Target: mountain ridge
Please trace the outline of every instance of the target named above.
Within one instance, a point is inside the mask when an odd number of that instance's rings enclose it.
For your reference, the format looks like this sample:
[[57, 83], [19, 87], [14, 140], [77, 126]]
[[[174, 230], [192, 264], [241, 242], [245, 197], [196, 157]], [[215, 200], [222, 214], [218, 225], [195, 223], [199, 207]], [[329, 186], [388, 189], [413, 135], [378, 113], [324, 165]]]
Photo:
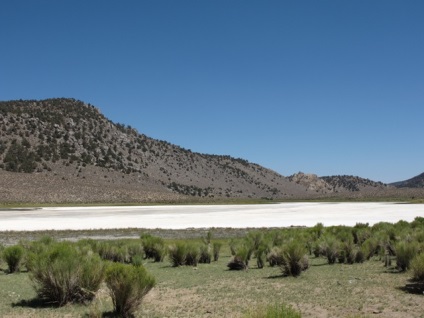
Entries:
[[344, 195], [356, 197], [385, 195], [388, 189], [392, 191], [396, 188], [379, 183], [355, 188], [354, 183], [361, 184], [366, 179], [351, 177], [349, 182], [336, 182], [329, 177], [321, 178], [306, 174], [286, 177], [272, 170], [246, 160], [225, 155], [204, 154], [194, 152], [168, 142], [151, 138], [126, 125], [115, 123], [107, 118], [94, 106], [75, 99], [63, 98], [54, 98], [42, 100], [20, 100], [0, 102], [0, 175], [2, 179], [0, 202], [145, 202], [186, 200], [187, 198], [208, 199], [243, 198], [261, 199], [305, 199]]

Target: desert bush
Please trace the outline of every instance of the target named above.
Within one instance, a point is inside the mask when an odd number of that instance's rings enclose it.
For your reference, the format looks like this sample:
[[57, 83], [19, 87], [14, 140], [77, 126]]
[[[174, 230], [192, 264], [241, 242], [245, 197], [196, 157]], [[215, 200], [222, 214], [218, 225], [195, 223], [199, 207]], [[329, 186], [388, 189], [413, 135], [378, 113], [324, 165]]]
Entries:
[[2, 256], [3, 260], [7, 263], [9, 273], [14, 273], [19, 271], [22, 260], [23, 260], [25, 251], [23, 247], [19, 245], [14, 245], [16, 246], [12, 246], [6, 247], [3, 251]]
[[296, 241], [292, 241], [284, 247], [283, 256], [283, 262], [281, 266], [282, 271], [284, 276], [295, 276], [295, 277], [300, 275], [302, 271], [306, 270], [309, 266], [309, 264], [307, 256], [307, 252], [305, 246], [301, 243]]
[[320, 240], [318, 240], [314, 242], [312, 248], [312, 252], [316, 258], [317, 258], [324, 254], [324, 249], [322, 245], [322, 241]]
[[30, 277], [33, 282], [39, 298], [47, 302], [58, 304], [60, 306], [72, 302], [83, 302], [92, 300], [104, 277], [104, 265], [99, 256], [91, 252], [82, 252], [76, 246], [69, 243], [56, 243], [47, 248], [39, 254], [35, 254], [32, 260], [32, 271]]
[[248, 268], [246, 263], [245, 262], [242, 257], [236, 255], [228, 262], [227, 266], [229, 269], [230, 270], [245, 270]]
[[222, 245], [222, 243], [220, 242], [214, 242], [213, 245], [213, 257], [214, 261], [218, 261], [219, 259], [220, 252]]
[[357, 263], [363, 263], [366, 259], [365, 255], [362, 249], [358, 248], [355, 254], [355, 257], [354, 262]]
[[121, 317], [134, 317], [134, 314], [139, 308], [145, 295], [155, 286], [155, 279], [147, 272], [143, 266], [133, 266], [117, 263], [112, 263], [106, 270], [106, 276], [105, 280], [110, 292], [114, 308], [114, 312]]
[[203, 263], [207, 264], [211, 263], [212, 255], [210, 251], [210, 249], [209, 245], [202, 244], [200, 247], [200, 250], [199, 263]]
[[401, 271], [406, 271], [409, 267], [411, 260], [415, 257], [418, 252], [418, 244], [415, 242], [407, 242], [401, 241], [403, 242], [399, 242], [395, 245], [396, 261], [397, 268]]
[[329, 265], [330, 264], [334, 264], [336, 261], [339, 255], [340, 246], [340, 242], [333, 236], [328, 235], [324, 237], [322, 245], [323, 252], [327, 259]]
[[227, 265], [227, 267], [231, 270], [240, 270], [247, 269], [250, 255], [250, 247], [248, 247], [243, 245], [238, 248], [236, 253]]
[[379, 247], [379, 243], [377, 239], [372, 237], [370, 237], [362, 243], [361, 250], [364, 255], [365, 259], [369, 260], [372, 257], [378, 253]]
[[311, 228], [311, 233], [314, 235], [315, 239], [319, 239], [324, 232], [324, 225], [321, 223], [317, 223], [316, 225]]
[[206, 234], [206, 236], [202, 237], [202, 240], [205, 245], [209, 246], [211, 243], [213, 236], [212, 232], [210, 231], [209, 230]]
[[139, 256], [142, 257], [144, 252], [142, 245], [138, 242], [131, 242], [133, 243], [129, 243], [126, 245], [128, 261], [131, 263], [133, 263], [132, 259], [135, 257]]
[[123, 242], [115, 241], [103, 241], [105, 242], [100, 242], [97, 247], [97, 251], [101, 258], [105, 260], [108, 260], [114, 262], [119, 262], [123, 263], [125, 262], [129, 262], [128, 252], [126, 247], [124, 243]]
[[274, 246], [268, 253], [266, 258], [268, 262], [271, 267], [275, 266], [279, 266], [283, 264], [283, 252], [281, 247]]
[[251, 310], [242, 317], [246, 318], [301, 318], [301, 313], [297, 311], [290, 306], [283, 304], [275, 304], [273, 305], [269, 305], [265, 307], [261, 307], [257, 308]]
[[412, 273], [412, 277], [414, 281], [424, 282], [424, 253], [422, 253], [415, 256], [410, 263], [410, 269]]
[[194, 243], [186, 243], [186, 247], [185, 248], [186, 252], [185, 259], [185, 264], [183, 265], [192, 266], [197, 266], [200, 256], [200, 250], [198, 245]]
[[256, 251], [255, 249], [254, 255], [256, 259], [257, 263], [257, 267], [259, 268], [263, 268], [265, 263], [265, 259], [267, 248], [265, 245], [260, 245]]
[[345, 260], [347, 264], [351, 264], [355, 263], [356, 255], [356, 254], [358, 250], [356, 246], [353, 242], [354, 241], [343, 242], [342, 248], [344, 252], [345, 256]]
[[144, 249], [145, 258], [150, 259], [152, 259], [156, 262], [162, 262], [166, 254], [166, 250], [164, 241], [162, 238], [149, 235], [143, 235], [141, 236], [143, 251]]
[[185, 243], [177, 243], [168, 247], [168, 256], [171, 263], [173, 267], [176, 267], [180, 266], [185, 265], [186, 261], [187, 249], [187, 247]]
[[140, 255], [136, 255], [134, 256], [133, 256], [131, 260], [131, 264], [135, 266], [142, 266], [143, 264], [143, 257]]

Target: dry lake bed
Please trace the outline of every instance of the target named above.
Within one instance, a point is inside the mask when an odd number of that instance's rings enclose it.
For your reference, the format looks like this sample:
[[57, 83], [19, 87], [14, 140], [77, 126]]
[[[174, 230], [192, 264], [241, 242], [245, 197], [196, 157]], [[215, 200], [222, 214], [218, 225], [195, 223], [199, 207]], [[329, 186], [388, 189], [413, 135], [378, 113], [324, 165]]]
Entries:
[[280, 203], [278, 204], [256, 205], [208, 205], [166, 206], [80, 207], [54, 207], [34, 209], [8, 209], [0, 210], [0, 231], [72, 230], [127, 228], [152, 228], [175, 229], [223, 227], [244, 228], [300, 226], [312, 226], [319, 222], [326, 226], [337, 225], [345, 225], [352, 226], [359, 222], [373, 224], [382, 221], [394, 223], [400, 220], [411, 221], [417, 216], [424, 217], [424, 204], [372, 203]]

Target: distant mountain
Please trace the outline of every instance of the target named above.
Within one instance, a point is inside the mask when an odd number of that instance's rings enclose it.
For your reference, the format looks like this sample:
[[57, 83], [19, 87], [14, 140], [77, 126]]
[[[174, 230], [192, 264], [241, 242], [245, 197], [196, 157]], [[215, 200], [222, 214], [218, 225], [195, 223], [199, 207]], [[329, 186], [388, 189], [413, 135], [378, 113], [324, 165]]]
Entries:
[[0, 102], [0, 203], [15, 202], [56, 202], [60, 203], [69, 202], [175, 202], [185, 200], [210, 200], [234, 198], [305, 199], [342, 196], [353, 198], [399, 196], [421, 196], [421, 192], [400, 189], [357, 177], [347, 176], [319, 177], [315, 175], [299, 173], [289, 177], [285, 177], [271, 170], [246, 160], [229, 156], [197, 153], [165, 141], [157, 140], [140, 133], [130, 126], [113, 122], [104, 116], [96, 107], [74, 99], [55, 98], [43, 100], [21, 100]]
[[362, 189], [369, 188], [373, 188], [384, 189], [389, 187], [381, 182], [377, 182], [359, 177], [355, 176], [347, 175], [337, 175], [335, 176], [324, 176], [319, 179], [324, 181], [331, 186], [334, 191], [341, 190], [346, 190], [354, 192]]
[[424, 188], [424, 173], [404, 181], [397, 182], [390, 184], [398, 188], [406, 188], [404, 187], [413, 188]]

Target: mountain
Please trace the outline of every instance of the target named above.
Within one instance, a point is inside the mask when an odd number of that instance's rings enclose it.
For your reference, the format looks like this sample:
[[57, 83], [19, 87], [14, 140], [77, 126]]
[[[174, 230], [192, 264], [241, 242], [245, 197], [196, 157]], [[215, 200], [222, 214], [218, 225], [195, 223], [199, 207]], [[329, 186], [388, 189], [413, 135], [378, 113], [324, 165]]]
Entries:
[[74, 99], [57, 98], [55, 99], [0, 102], [0, 171], [2, 179], [2, 201], [45, 201], [50, 202], [83, 201], [132, 202], [166, 200], [179, 200], [186, 197], [207, 198], [284, 198], [297, 197], [305, 192], [305, 188], [293, 183], [283, 176], [271, 170], [245, 160], [228, 156], [200, 154], [163, 141], [154, 139], [139, 133], [129, 126], [113, 122], [102, 115], [98, 109], [93, 106]]
[[225, 155], [216, 155], [197, 153], [165, 141], [155, 139], [140, 133], [132, 127], [113, 122], [107, 118], [95, 106], [73, 99], [63, 97], [43, 100], [20, 100], [0, 102], [0, 203], [15, 202], [48, 203], [82, 202], [87, 203], [163, 202], [200, 201], [234, 198], [293, 199], [305, 199], [329, 197], [350, 197], [354, 198], [398, 196], [422, 196], [422, 192], [401, 189], [357, 177], [347, 176], [319, 177], [315, 175], [301, 173], [288, 177], [249, 161]]
[[390, 184], [398, 188], [406, 188], [404, 187], [413, 188], [424, 188], [424, 173], [404, 181], [397, 182]]

